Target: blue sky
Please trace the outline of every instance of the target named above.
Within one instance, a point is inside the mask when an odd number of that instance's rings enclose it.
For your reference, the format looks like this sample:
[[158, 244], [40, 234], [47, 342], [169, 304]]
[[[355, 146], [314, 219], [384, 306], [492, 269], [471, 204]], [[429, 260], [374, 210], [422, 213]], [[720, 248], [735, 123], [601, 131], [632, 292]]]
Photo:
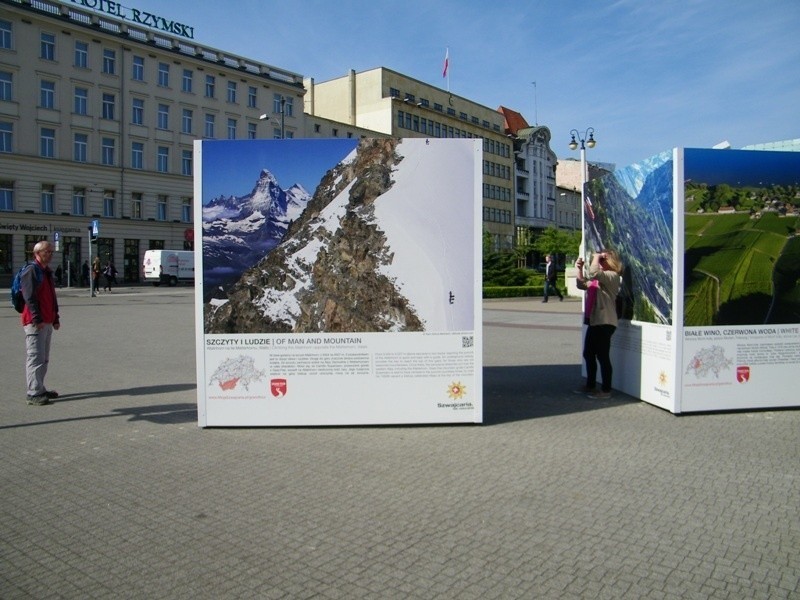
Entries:
[[613, 162], [621, 167], [675, 146], [708, 147], [727, 139], [733, 147], [800, 137], [800, 45], [797, 41], [800, 7], [798, 0], [602, 0], [565, 2], [561, 0], [406, 0], [400, 4], [383, 0], [297, 0], [291, 3], [260, 0], [170, 0], [125, 0], [123, 4], [193, 26], [197, 42], [312, 77], [319, 82], [345, 75], [351, 69], [361, 71], [383, 66], [446, 90], [447, 81], [441, 77], [445, 50], [449, 47], [451, 92], [495, 109], [502, 104], [522, 113], [531, 124], [547, 125], [553, 134], [552, 146], [559, 158], [579, 157], [567, 148], [570, 130], [593, 127], [598, 145], [586, 153], [589, 160]]

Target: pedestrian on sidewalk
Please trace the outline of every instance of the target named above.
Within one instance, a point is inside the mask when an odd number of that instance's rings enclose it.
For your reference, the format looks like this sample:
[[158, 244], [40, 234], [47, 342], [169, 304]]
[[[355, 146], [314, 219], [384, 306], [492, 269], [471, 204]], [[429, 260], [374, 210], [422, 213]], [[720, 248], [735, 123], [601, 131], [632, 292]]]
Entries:
[[92, 285], [91, 295], [94, 296], [99, 292], [100, 278], [102, 271], [101, 262], [99, 256], [96, 256], [93, 261], [91, 272], [92, 278], [91, 286]]
[[39, 406], [50, 404], [52, 399], [58, 397], [58, 393], [52, 390], [47, 390], [44, 381], [48, 369], [51, 343], [53, 331], [60, 328], [59, 311], [53, 272], [49, 267], [53, 252], [53, 246], [49, 241], [43, 240], [34, 245], [34, 263], [24, 271], [21, 277], [21, 289], [25, 304], [21, 317], [26, 341], [26, 370], [27, 404]]
[[553, 291], [558, 297], [561, 302], [564, 298], [557, 286], [557, 271], [555, 263], [552, 261], [552, 257], [549, 253], [545, 258], [546, 262], [545, 270], [544, 289], [544, 297], [542, 301], [546, 303], [550, 294], [551, 287]]

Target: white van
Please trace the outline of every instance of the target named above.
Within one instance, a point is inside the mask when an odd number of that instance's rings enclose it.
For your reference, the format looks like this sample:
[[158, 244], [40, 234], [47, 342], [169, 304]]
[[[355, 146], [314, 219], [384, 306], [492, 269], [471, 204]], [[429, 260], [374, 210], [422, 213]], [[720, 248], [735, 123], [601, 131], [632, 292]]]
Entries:
[[145, 281], [151, 282], [156, 286], [165, 283], [174, 287], [180, 281], [194, 284], [194, 251], [164, 250], [146, 250], [143, 261], [143, 276]]

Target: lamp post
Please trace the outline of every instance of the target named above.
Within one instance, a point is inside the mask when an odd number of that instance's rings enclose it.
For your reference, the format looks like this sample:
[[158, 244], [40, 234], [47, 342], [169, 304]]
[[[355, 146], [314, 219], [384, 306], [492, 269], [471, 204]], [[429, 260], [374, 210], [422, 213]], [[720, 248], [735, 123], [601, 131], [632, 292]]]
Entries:
[[570, 130], [571, 139], [569, 146], [570, 150], [576, 150], [580, 146], [581, 174], [581, 240], [579, 252], [581, 257], [585, 258], [585, 215], [587, 206], [585, 188], [588, 178], [586, 158], [586, 147], [593, 148], [597, 144], [593, 137], [594, 129], [589, 126], [585, 131], [581, 132], [575, 129]]

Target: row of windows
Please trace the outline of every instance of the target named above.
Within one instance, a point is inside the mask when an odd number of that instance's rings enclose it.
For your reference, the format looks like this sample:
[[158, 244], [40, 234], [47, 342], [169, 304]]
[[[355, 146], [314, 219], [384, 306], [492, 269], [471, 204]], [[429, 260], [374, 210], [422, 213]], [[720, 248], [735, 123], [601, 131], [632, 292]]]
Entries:
[[511, 180], [511, 166], [500, 164], [487, 160], [483, 160], [483, 174], [507, 180]]
[[[57, 145], [56, 130], [48, 127], [41, 127], [39, 137], [39, 156], [43, 158], [57, 158]], [[73, 136], [73, 144], [72, 161], [86, 163], [91, 161], [89, 134], [75, 132]], [[108, 166], [117, 166], [117, 140], [112, 137], [100, 137], [99, 163]], [[8, 153], [13, 152], [13, 123], [0, 122], [0, 153]], [[145, 147], [144, 142], [135, 142], [131, 142], [130, 167], [136, 169], [145, 169]], [[156, 153], [155, 170], [164, 173], [170, 173], [170, 146], [157, 146]], [[181, 154], [181, 175], [192, 176], [192, 150], [182, 149]]]
[[[84, 187], [73, 187], [70, 201], [64, 200], [60, 201], [62, 205], [69, 202], [70, 214], [77, 216], [86, 216], [88, 212], [88, 189]], [[57, 206], [55, 184], [42, 184], [40, 191], [40, 213], [53, 214], [65, 206]], [[15, 211], [15, 181], [0, 181], [0, 211]], [[117, 214], [117, 195], [115, 190], [104, 190], [102, 200], [102, 216], [111, 218], [121, 216]], [[169, 195], [158, 194], [155, 199], [153, 218], [157, 221], [168, 221], [170, 214], [169, 210], [170, 200]], [[133, 219], [142, 219], [147, 218], [143, 209], [144, 201], [144, 195], [139, 192], [132, 192], [131, 197], [129, 217]], [[182, 197], [180, 205], [180, 220], [188, 224], [192, 219], [192, 197]]]
[[[56, 85], [54, 81], [40, 80], [39, 108], [55, 109], [57, 105], [56, 100]], [[75, 86], [73, 98], [73, 114], [90, 117], [89, 88]], [[146, 99], [133, 97], [131, 101], [130, 123], [135, 125], [144, 126], [146, 122]], [[117, 99], [115, 94], [103, 92], [100, 111], [102, 119], [117, 120]], [[171, 104], [157, 103], [155, 117], [155, 128], [169, 131]], [[0, 71], [0, 101], [13, 101], [13, 76], [11, 72]], [[181, 133], [193, 135], [194, 109], [183, 108], [181, 115]], [[216, 138], [216, 115], [208, 113], [205, 116], [204, 137]], [[238, 135], [238, 119], [228, 118], [226, 124], [226, 135], [228, 139], [236, 139]], [[257, 123], [247, 123], [246, 138], [256, 139]]]
[[487, 207], [483, 207], [483, 222], [492, 222], [506, 224], [511, 224], [512, 220], [511, 211]]
[[510, 202], [512, 198], [511, 188], [484, 183], [483, 186], [483, 197], [485, 198]]
[[[442, 138], [482, 138], [480, 136], [471, 132], [401, 110], [397, 111], [397, 127], [401, 129], [407, 129], [433, 137]], [[484, 152], [499, 155], [506, 158], [510, 157], [511, 148], [509, 144], [505, 144], [491, 139], [483, 138]]]
[[[465, 112], [461, 111], [457, 112], [454, 108], [450, 107], [445, 108], [441, 103], [433, 103], [433, 110], [441, 113], [445, 113], [449, 116], [454, 117], [458, 116], [459, 119], [473, 124], [479, 126], [499, 132], [500, 128], [498, 124], [493, 124], [486, 120], [482, 120], [476, 116], [470, 116]], [[425, 98], [419, 98], [419, 102], [414, 94], [409, 93], [405, 93], [402, 99], [406, 102], [415, 104], [423, 108], [430, 108], [430, 101]], [[401, 94], [400, 90], [390, 87], [389, 94], [391, 98], [400, 98]]]
[[[40, 35], [40, 59], [48, 61], [57, 61], [56, 35], [43, 31]], [[90, 69], [90, 51], [88, 42], [75, 39], [73, 53], [73, 65], [79, 69]], [[294, 116], [294, 97], [274, 93], [272, 113], [290, 117]], [[117, 50], [109, 48], [102, 48], [101, 73], [117, 76], [118, 67]], [[147, 58], [135, 54], [132, 59], [131, 80], [145, 82], [147, 75]], [[170, 88], [172, 64], [156, 60], [156, 82], [159, 87]], [[0, 49], [13, 49], [13, 27], [10, 21], [0, 19]], [[195, 83], [195, 73], [193, 69], [182, 68], [180, 73], [181, 83], [181, 92], [194, 93]], [[217, 91], [217, 76], [206, 74], [202, 83], [205, 97], [215, 99]], [[234, 81], [226, 81], [226, 99], [228, 103], [239, 103], [239, 83]], [[247, 108], [258, 108], [258, 86], [247, 85]], [[43, 103], [44, 107], [53, 108]]]

